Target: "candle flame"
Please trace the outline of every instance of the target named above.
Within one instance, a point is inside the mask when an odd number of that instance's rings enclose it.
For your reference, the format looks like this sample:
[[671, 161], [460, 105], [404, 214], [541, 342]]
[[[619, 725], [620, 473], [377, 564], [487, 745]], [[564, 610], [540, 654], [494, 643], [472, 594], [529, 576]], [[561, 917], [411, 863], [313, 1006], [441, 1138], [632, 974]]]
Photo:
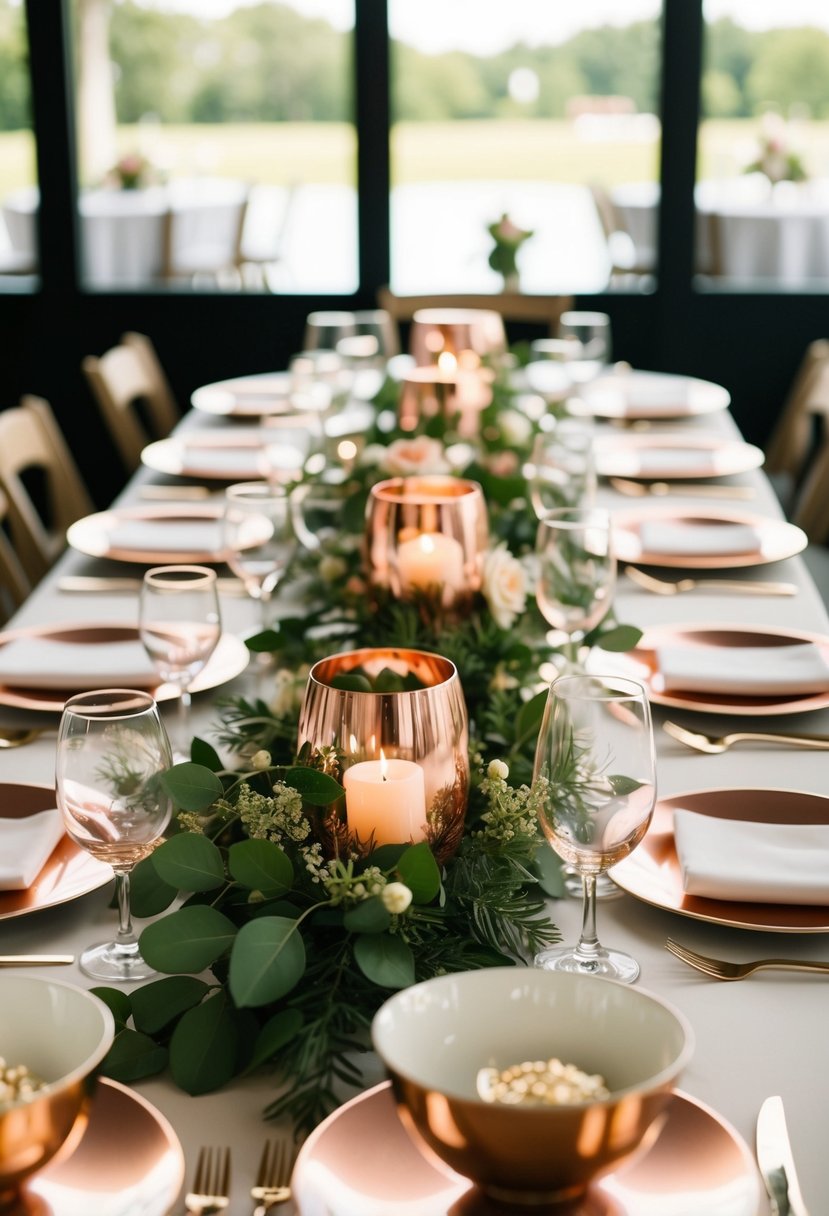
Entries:
[[435, 553], [435, 542], [432, 536], [426, 534], [422, 534], [419, 540], [420, 547], [423, 553], [430, 554]]
[[454, 372], [457, 368], [458, 361], [453, 353], [445, 350], [439, 354], [437, 361], [437, 365], [440, 370], [444, 372]]
[[388, 763], [382, 748], [380, 750], [380, 762], [381, 780], [384, 782], [388, 780]]

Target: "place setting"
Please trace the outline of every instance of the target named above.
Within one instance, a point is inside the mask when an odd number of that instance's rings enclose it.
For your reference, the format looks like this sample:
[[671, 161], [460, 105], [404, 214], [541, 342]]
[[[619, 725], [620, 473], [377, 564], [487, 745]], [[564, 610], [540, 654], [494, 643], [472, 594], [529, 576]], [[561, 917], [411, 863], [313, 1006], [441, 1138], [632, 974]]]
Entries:
[[711, 570], [722, 570], [753, 567], [784, 560], [804, 550], [807, 544], [807, 537], [801, 529], [785, 521], [751, 513], [729, 511], [648, 506], [642, 508], [613, 510], [614, 548], [619, 561], [640, 563], [647, 566]]
[[693, 377], [638, 370], [623, 364], [617, 364], [580, 388], [579, 397], [587, 411], [594, 417], [608, 421], [641, 422], [678, 420], [695, 418], [728, 409], [731, 394], [720, 385]]
[[715, 433], [695, 432], [689, 433], [618, 433], [599, 436], [596, 441], [596, 467], [599, 474], [607, 478], [636, 479], [709, 479], [743, 473], [761, 466], [764, 459], [762, 450], [753, 445]]

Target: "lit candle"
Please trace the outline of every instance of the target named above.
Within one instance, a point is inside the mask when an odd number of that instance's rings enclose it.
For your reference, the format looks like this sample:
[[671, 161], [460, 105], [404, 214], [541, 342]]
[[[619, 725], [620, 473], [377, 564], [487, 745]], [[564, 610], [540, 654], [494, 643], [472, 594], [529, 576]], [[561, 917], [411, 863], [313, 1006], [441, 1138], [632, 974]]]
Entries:
[[435, 587], [457, 591], [464, 587], [464, 547], [455, 539], [438, 532], [427, 532], [399, 543], [397, 551], [398, 572], [402, 591], [425, 590]]
[[365, 842], [373, 835], [375, 845], [402, 843], [410, 840], [419, 841], [425, 837], [427, 824], [424, 772], [421, 766], [413, 762], [400, 759], [387, 759], [381, 750], [381, 760], [358, 763], [344, 770], [343, 781], [346, 793], [346, 814], [349, 831]]

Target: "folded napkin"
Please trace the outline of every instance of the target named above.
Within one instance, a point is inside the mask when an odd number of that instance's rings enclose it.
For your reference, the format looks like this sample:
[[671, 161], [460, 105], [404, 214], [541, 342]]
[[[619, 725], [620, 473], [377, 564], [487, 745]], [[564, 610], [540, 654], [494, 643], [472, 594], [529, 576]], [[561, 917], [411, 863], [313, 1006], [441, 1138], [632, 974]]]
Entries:
[[708, 448], [678, 447], [644, 447], [631, 453], [632, 460], [636, 464], [640, 476], [681, 474], [693, 470], [714, 470], [713, 452]]
[[188, 472], [225, 474], [233, 478], [258, 478], [266, 475], [268, 471], [268, 461], [265, 449], [256, 447], [237, 447], [223, 448], [208, 446], [187, 446], [183, 454], [182, 467]]
[[585, 394], [588, 405], [621, 417], [631, 414], [656, 418], [680, 416], [691, 412], [691, 402], [686, 384], [669, 377], [640, 377], [635, 374], [622, 372], [600, 377], [586, 388]]
[[113, 687], [153, 687], [159, 683], [159, 678], [139, 639], [114, 642], [66, 642], [46, 637], [27, 637], [13, 640], [0, 648], [0, 683], [29, 688], [79, 690]]
[[0, 819], [0, 890], [20, 890], [30, 887], [64, 833], [62, 817], [57, 809], [49, 809], [20, 819]]
[[811, 643], [798, 643], [789, 645], [762, 647], [737, 647], [669, 645], [658, 647], [656, 652], [658, 668], [665, 691], [681, 690], [739, 695], [772, 696], [829, 691], [829, 665], [818, 647]]
[[647, 553], [686, 555], [724, 555], [756, 552], [760, 547], [761, 541], [758, 532], [749, 525], [734, 524], [686, 525], [656, 520], [642, 522], [639, 532], [642, 549]]
[[778, 903], [829, 905], [829, 825], [773, 824], [719, 819], [678, 808], [673, 817], [675, 841], [681, 869], [684, 890], [689, 894], [718, 899]]
[[172, 520], [126, 520], [118, 524], [108, 535], [109, 548], [159, 552], [195, 552], [214, 553], [223, 550], [221, 523], [217, 520]]

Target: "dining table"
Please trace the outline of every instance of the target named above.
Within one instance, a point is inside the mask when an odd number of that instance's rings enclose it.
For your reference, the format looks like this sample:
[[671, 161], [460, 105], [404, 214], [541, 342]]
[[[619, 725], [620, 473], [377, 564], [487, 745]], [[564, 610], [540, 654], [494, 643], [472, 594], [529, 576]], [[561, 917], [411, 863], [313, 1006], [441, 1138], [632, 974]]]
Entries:
[[[690, 1022], [696, 1046], [680, 1087], [752, 1149], [758, 1112], [765, 1097], [778, 1093], [783, 1099], [803, 1194], [812, 1216], [829, 1212], [829, 1178], [824, 1159], [829, 1110], [826, 976], [769, 970], [733, 984], [704, 976], [666, 950], [669, 936], [702, 953], [736, 961], [781, 955], [802, 960], [829, 960], [829, 906], [806, 928], [753, 927], [683, 913], [654, 898], [624, 890], [598, 904], [601, 942], [629, 951], [642, 966], [638, 984], [674, 1005]], [[716, 754], [700, 754], [665, 731], [668, 719], [716, 737], [741, 729], [829, 735], [829, 707], [751, 717], [653, 704], [659, 799], [723, 790], [778, 791], [782, 806], [793, 790], [829, 797], [829, 754], [765, 742], [745, 743]], [[670, 596], [655, 594], [620, 574], [614, 604], [617, 618], [646, 630], [685, 627], [786, 630], [811, 636], [829, 636], [828, 612], [800, 556], [796, 553], [766, 565], [708, 571], [712, 586]], [[266, 1069], [210, 1093], [188, 1097], [164, 1074], [134, 1083], [135, 1090], [169, 1121], [182, 1147], [183, 1189], [170, 1210], [180, 1212], [201, 1145], [229, 1146], [232, 1152], [231, 1216], [253, 1210], [250, 1192], [265, 1141], [291, 1135], [287, 1123], [267, 1124], [261, 1112], [278, 1090], [279, 1079]], [[62, 591], [66, 576], [140, 576], [142, 567], [69, 549], [31, 594], [7, 628], [94, 622], [137, 624], [136, 590]], [[0, 920], [0, 953], [58, 951], [74, 954], [113, 929], [112, 886], [108, 883], [68, 902]], [[712, 494], [703, 500], [692, 492], [693, 482], [671, 482], [671, 496], [650, 500], [658, 508], [734, 510], [730, 487], [741, 487], [748, 497], [739, 508], [779, 523], [782, 511], [762, 468], [750, 467], [739, 473], [704, 480]], [[58, 716], [0, 703], [0, 726], [47, 726], [48, 732], [26, 746], [0, 751], [0, 779], [4, 783], [52, 783]], [[642, 423], [640, 430], [617, 419], [596, 424], [606, 444], [638, 434], [704, 434], [735, 442], [741, 437], [730, 411], [723, 409], [700, 417]], [[642, 1209], [641, 1216], [695, 1216], [704, 1211], [725, 1216], [767, 1216], [771, 1209], [757, 1173], [753, 1199], [677, 1194], [674, 1206]], [[248, 692], [259, 675], [249, 667], [225, 686], [193, 695], [193, 732], [216, 743], [217, 696]], [[241, 637], [256, 630], [259, 609], [246, 596], [221, 591], [222, 628]], [[116, 501], [121, 506], [146, 502], [147, 486], [176, 489], [187, 480], [142, 466]], [[580, 900], [564, 898], [550, 902], [550, 914], [565, 941], [576, 940], [581, 922]], [[597, 500], [617, 517], [646, 505], [645, 498], [631, 498], [602, 477]], [[762, 579], [794, 583], [796, 594], [784, 597], [740, 593], [728, 584]], [[178, 435], [226, 427], [229, 420], [193, 408], [181, 422]], [[43, 969], [42, 973], [88, 988], [94, 985], [75, 965]], [[367, 1087], [384, 1079], [377, 1057], [365, 1054], [364, 1077]], [[293, 593], [290, 585], [276, 597], [273, 613], [285, 611]], [[594, 650], [593, 669], [623, 660]], [[659, 569], [660, 577], [700, 574], [698, 570]], [[208, 501], [222, 501], [222, 481], [213, 480]], [[355, 1145], [355, 1151], [383, 1154], [383, 1144]], [[160, 707], [171, 724], [177, 706], [173, 700]], [[706, 1149], [689, 1142], [681, 1151], [691, 1156]], [[293, 1200], [277, 1210], [295, 1213]]]

